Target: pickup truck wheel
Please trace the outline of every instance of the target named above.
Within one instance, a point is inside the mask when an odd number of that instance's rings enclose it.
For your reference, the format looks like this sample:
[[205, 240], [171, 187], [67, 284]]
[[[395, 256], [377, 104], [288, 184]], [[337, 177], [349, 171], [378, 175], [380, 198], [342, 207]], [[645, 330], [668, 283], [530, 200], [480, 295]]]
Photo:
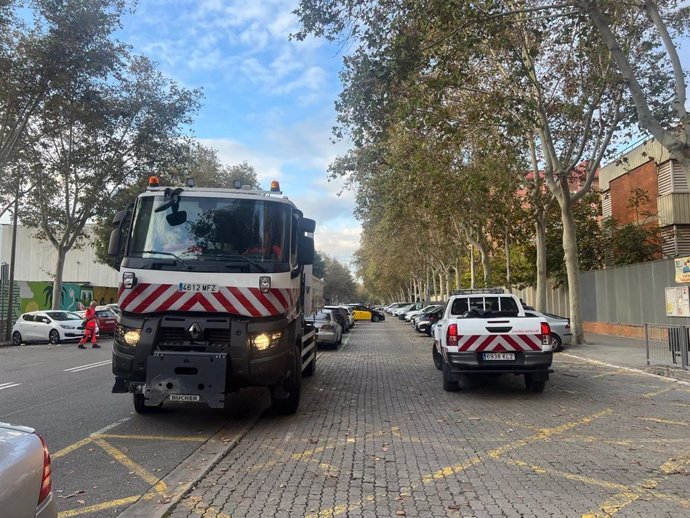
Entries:
[[296, 357], [293, 360], [293, 365], [290, 374], [283, 384], [284, 391], [289, 394], [287, 398], [282, 399], [278, 399], [271, 396], [271, 406], [276, 413], [283, 415], [287, 415], [294, 414], [298, 408], [300, 399], [301, 381], [301, 360], [298, 349], [295, 353]]
[[145, 406], [145, 397], [143, 394], [135, 393], [133, 396], [133, 402], [136, 413], [141, 414], [150, 414], [159, 411], [163, 405], [162, 401], [158, 406]]
[[436, 346], [435, 342], [432, 346], [432, 351], [433, 361], [435, 366], [438, 370], [442, 370], [443, 364], [443, 360], [442, 356], [438, 351], [436, 347]]
[[557, 334], [553, 333], [551, 333], [550, 338], [553, 352], [559, 352], [563, 350], [562, 340], [560, 338]]
[[528, 391], [533, 392], [543, 392], [545, 387], [545, 380], [536, 380], [532, 374], [525, 374], [524, 376], [525, 380], [525, 384]]
[[442, 366], [443, 380], [443, 387], [445, 391], [454, 392], [459, 390], [459, 386], [457, 381], [453, 380], [451, 375], [449, 366], [447, 362], [443, 362]]

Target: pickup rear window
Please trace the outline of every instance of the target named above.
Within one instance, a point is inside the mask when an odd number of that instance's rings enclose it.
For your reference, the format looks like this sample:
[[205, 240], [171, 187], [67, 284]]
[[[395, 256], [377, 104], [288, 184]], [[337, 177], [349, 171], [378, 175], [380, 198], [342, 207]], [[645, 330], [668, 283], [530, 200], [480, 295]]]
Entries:
[[512, 297], [489, 296], [470, 296], [468, 297], [459, 297], [454, 300], [451, 309], [451, 314], [455, 316], [470, 318], [516, 317], [518, 314], [518, 309], [517, 305]]

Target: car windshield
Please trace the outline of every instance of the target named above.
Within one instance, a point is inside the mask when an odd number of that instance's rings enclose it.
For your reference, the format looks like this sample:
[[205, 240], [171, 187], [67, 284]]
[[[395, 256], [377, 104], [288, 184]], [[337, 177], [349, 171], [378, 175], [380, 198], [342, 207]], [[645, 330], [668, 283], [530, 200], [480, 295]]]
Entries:
[[242, 271], [265, 272], [289, 271], [291, 208], [288, 204], [262, 199], [238, 199], [192, 196], [183, 194], [178, 204], [166, 208], [170, 201], [162, 195], [156, 196], [144, 196], [138, 200], [126, 258], [139, 262], [136, 267], [169, 270], [185, 269], [197, 271], [220, 272], [230, 271], [234, 268]]
[[71, 312], [61, 311], [56, 311], [52, 312], [46, 312], [46, 315], [52, 319], [58, 321], [81, 320], [82, 318], [75, 314]]
[[115, 314], [109, 309], [105, 309], [101, 310], [97, 310], [97, 316], [102, 317], [110, 318], [114, 318]]

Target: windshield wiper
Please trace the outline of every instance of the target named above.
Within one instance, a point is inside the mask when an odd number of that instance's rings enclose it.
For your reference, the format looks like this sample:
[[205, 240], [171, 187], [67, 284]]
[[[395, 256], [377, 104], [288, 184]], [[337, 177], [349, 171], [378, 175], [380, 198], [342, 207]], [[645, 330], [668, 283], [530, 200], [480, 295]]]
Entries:
[[220, 261], [241, 259], [257, 267], [260, 271], [265, 273], [266, 271], [265, 267], [259, 262], [254, 259], [238, 254], [202, 254], [201, 257], [208, 260], [215, 260]]
[[170, 256], [181, 263], [185, 265], [189, 270], [193, 269], [192, 265], [191, 265], [174, 253], [154, 250], [144, 250], [137, 253], [146, 254], [154, 254]]

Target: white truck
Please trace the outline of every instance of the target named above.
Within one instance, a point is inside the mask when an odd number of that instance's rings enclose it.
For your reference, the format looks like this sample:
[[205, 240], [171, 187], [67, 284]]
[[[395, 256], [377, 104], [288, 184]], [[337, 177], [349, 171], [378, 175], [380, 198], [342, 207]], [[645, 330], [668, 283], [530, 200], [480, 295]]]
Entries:
[[526, 316], [520, 300], [514, 295], [505, 293], [500, 289], [462, 290], [451, 296], [442, 319], [434, 327], [433, 359], [435, 366], [443, 373], [443, 386], [448, 392], [470, 387], [473, 375], [494, 375], [505, 374], [524, 375], [527, 390], [539, 392], [543, 390], [551, 372], [552, 350], [549, 325], [543, 318]]
[[280, 413], [293, 413], [298, 409], [302, 374], [309, 376], [315, 372], [316, 344], [314, 327], [303, 317], [311, 313], [309, 292], [314, 251], [315, 221], [308, 219], [281, 192], [276, 181], [268, 192], [236, 184], [234, 189], [197, 189], [189, 178], [185, 187], [160, 187], [157, 177], [150, 177], [148, 190], [138, 196], [134, 206], [115, 215], [109, 248], [120, 270], [119, 304], [121, 311], [115, 333], [112, 368], [115, 376], [114, 393], [132, 393], [136, 412], [149, 413], [168, 401], [204, 403], [213, 408], [223, 408], [227, 394], [249, 386], [264, 386], [270, 389], [273, 408]]

